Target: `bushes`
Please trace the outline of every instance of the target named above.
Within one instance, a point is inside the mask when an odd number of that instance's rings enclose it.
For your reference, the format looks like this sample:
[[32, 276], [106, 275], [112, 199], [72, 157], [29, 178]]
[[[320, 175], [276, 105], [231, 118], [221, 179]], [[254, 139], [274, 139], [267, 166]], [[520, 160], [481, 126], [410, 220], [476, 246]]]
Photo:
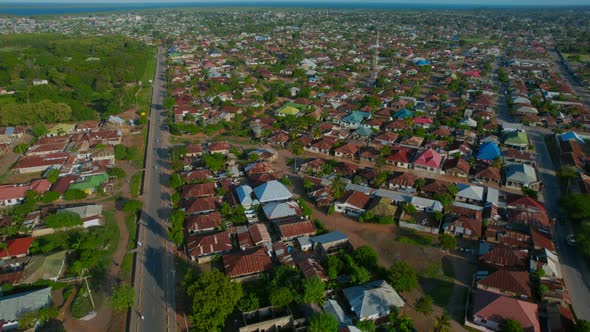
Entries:
[[418, 299], [415, 306], [416, 311], [417, 311], [425, 315], [432, 313], [432, 306], [433, 300], [431, 296], [425, 295]]
[[121, 168], [117, 167], [112, 167], [107, 170], [107, 174], [112, 177], [119, 178], [123, 178], [126, 176], [126, 172]]
[[401, 292], [409, 291], [417, 287], [418, 283], [417, 275], [415, 270], [408, 263], [404, 262], [397, 262], [388, 269], [387, 275], [387, 280], [392, 286], [396, 291]]
[[58, 212], [55, 214], [47, 216], [44, 221], [47, 226], [51, 228], [62, 228], [82, 225], [82, 221], [81, 217], [77, 214], [70, 212], [65, 211], [63, 212]]
[[81, 287], [72, 303], [71, 308], [72, 318], [79, 319], [89, 314], [93, 310], [92, 305], [86, 288]]
[[47, 191], [43, 196], [41, 200], [42, 200], [43, 203], [48, 204], [53, 202], [60, 198], [61, 194], [59, 192], [51, 191]]
[[69, 189], [71, 190], [67, 190], [64, 194], [64, 199], [67, 200], [78, 200], [86, 198], [88, 196], [87, 193], [82, 190], [76, 189]]

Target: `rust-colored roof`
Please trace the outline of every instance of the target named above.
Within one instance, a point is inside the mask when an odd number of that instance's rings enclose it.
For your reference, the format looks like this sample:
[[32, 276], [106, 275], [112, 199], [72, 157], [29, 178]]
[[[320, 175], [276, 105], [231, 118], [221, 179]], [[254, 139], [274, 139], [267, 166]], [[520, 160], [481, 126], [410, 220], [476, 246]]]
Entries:
[[557, 252], [556, 249], [555, 245], [551, 238], [546, 235], [545, 234], [538, 231], [533, 227], [531, 227], [531, 232], [533, 243], [535, 248], [544, 248], [549, 250], [555, 253]]
[[319, 277], [321, 280], [326, 281], [329, 279], [324, 269], [318, 261], [312, 258], [308, 258], [301, 261], [296, 264], [303, 273], [306, 278], [311, 278], [315, 276]]
[[217, 228], [221, 226], [222, 220], [222, 215], [216, 211], [211, 213], [199, 215], [191, 215], [187, 216], [185, 223], [187, 231], [192, 232], [197, 232]]
[[360, 149], [358, 145], [354, 143], [350, 142], [347, 143], [339, 147], [334, 150], [335, 153], [339, 153], [347, 155], [351, 155], [356, 154], [359, 150]]
[[460, 170], [461, 171], [465, 173], [469, 173], [470, 167], [470, 163], [465, 160], [461, 158], [456, 158], [454, 159], [450, 159], [445, 162], [445, 170], [454, 169]]
[[216, 186], [214, 182], [205, 182], [207, 183], [192, 184], [183, 186], [182, 191], [182, 199], [186, 199], [198, 197], [203, 197], [214, 196], [215, 192]]
[[281, 239], [285, 240], [307, 235], [315, 235], [316, 231], [315, 227], [311, 221], [306, 220], [306, 221], [295, 222], [286, 224], [282, 224], [278, 225], [279, 230], [281, 235]]
[[515, 298], [493, 293], [480, 289], [475, 292], [474, 311], [473, 315], [487, 320], [491, 320], [500, 323], [508, 319], [513, 319], [519, 322], [526, 332], [541, 332], [540, 325], [538, 318], [538, 308], [537, 304], [532, 303]]
[[205, 197], [201, 198], [194, 198], [184, 202], [183, 204], [186, 209], [185, 211], [187, 214], [196, 213], [201, 213], [214, 210], [217, 208], [217, 204], [219, 200], [217, 197]]
[[[459, 229], [463, 229], [462, 234], [466, 236], [474, 237], [478, 238], [481, 237], [483, 224], [481, 220], [476, 219], [472, 219], [461, 216], [456, 220], [451, 223], [448, 227], [449, 230], [455, 233]], [[471, 234], [465, 233], [469, 229]]]
[[265, 251], [264, 248], [258, 248], [252, 251], [228, 254], [223, 256], [223, 261], [225, 273], [232, 278], [260, 273], [272, 269], [272, 262], [269, 256]]
[[210, 254], [231, 250], [232, 248], [231, 240], [228, 231], [224, 231], [219, 233], [210, 235], [196, 236], [192, 236], [187, 239], [187, 252], [189, 256], [193, 257], [197, 257]]
[[403, 173], [399, 173], [395, 175], [394, 176], [389, 182], [390, 184], [395, 185], [407, 187], [413, 187], [415, 182], [418, 178], [417, 176], [411, 173], [407, 172]]
[[519, 269], [526, 270], [528, 263], [528, 251], [524, 250], [515, 250], [504, 247], [496, 247], [486, 254], [480, 257], [480, 261], [500, 267], [511, 269]]
[[25, 237], [23, 238], [17, 238], [6, 241], [7, 247], [8, 248], [0, 250], [0, 258], [4, 258], [7, 257], [24, 255], [28, 254], [28, 251], [33, 241], [33, 237]]
[[413, 157], [415, 151], [409, 148], [399, 147], [393, 147], [392, 150], [392, 154], [388, 157], [386, 159], [387, 161], [392, 162], [410, 163], [410, 162]]
[[487, 277], [479, 281], [478, 285], [484, 288], [493, 288], [498, 290], [501, 292], [509, 292], [518, 295], [524, 295], [530, 298], [532, 294], [530, 282], [530, 276], [528, 271], [518, 271], [498, 270]]
[[265, 225], [261, 223], [257, 223], [257, 224], [250, 225], [248, 228], [252, 241], [255, 245], [258, 245], [265, 242], [269, 242], [270, 243], [272, 241], [268, 231]]
[[344, 202], [348, 204], [356, 207], [360, 209], [363, 209], [368, 203], [370, 199], [370, 196], [362, 192], [358, 191], [351, 191], [348, 196], [344, 201]]

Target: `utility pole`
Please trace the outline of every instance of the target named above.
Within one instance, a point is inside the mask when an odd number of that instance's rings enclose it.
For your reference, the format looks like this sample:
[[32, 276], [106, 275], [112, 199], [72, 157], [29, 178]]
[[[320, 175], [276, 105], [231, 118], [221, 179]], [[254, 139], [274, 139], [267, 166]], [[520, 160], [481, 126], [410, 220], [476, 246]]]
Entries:
[[84, 280], [89, 294], [90, 299], [93, 309], [97, 309], [95, 307], [95, 303], [94, 303], [90, 288], [89, 287], [88, 281], [87, 280], [88, 276], [83, 277]]

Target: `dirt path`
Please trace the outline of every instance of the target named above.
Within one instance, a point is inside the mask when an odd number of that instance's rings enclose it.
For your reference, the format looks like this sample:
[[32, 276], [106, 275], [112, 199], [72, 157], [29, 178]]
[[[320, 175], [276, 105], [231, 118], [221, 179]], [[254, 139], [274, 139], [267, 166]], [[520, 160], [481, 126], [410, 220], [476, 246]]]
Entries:
[[[113, 323], [113, 310], [109, 307], [108, 303], [102, 303], [96, 312], [96, 316], [88, 321], [77, 320], [72, 317], [70, 307], [75, 295], [75, 291], [74, 294], [67, 300], [62, 309], [63, 315], [63, 324], [66, 330], [74, 332], [78, 331], [83, 332], [101, 332], [108, 331]], [[119, 239], [117, 245], [117, 249], [113, 256], [112, 264], [109, 270], [109, 275], [106, 281], [105, 289], [112, 290], [120, 281], [118, 277], [120, 270], [120, 266], [127, 251], [127, 245], [129, 238], [129, 234], [125, 222], [125, 214], [121, 211], [115, 209], [114, 202], [108, 202], [103, 205], [103, 209], [109, 211], [115, 211], [115, 217], [119, 231]], [[124, 325], [115, 330], [124, 330]]]

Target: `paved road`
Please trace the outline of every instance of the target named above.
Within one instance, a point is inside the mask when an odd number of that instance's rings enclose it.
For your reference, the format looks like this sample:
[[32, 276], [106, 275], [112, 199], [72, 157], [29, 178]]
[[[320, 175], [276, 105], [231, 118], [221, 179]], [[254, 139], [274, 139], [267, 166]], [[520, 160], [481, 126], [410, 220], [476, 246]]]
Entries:
[[566, 64], [562, 62], [558, 54], [555, 50], [549, 51], [552, 56], [555, 63], [555, 68], [561, 77], [566, 80], [571, 89], [575, 91], [577, 96], [581, 98], [579, 99], [584, 103], [586, 107], [590, 107], [590, 92], [586, 89], [576, 83], [574, 79], [567, 69]]
[[[168, 217], [170, 213], [169, 196], [166, 188], [169, 178], [166, 170], [168, 166], [168, 154], [165, 110], [162, 105], [165, 94], [164, 80], [165, 74], [164, 51], [162, 47], [158, 51], [158, 58], [155, 77], [153, 83], [153, 91], [148, 140], [146, 146], [145, 177], [143, 191], [144, 205], [139, 224], [139, 239], [143, 244], [138, 254], [135, 273], [135, 284], [137, 303], [131, 315], [130, 331], [176, 331], [174, 265], [174, 260], [171, 249], [172, 247], [167, 238], [167, 231]], [[142, 314], [144, 319], [139, 319]]]
[[[564, 222], [556, 224], [554, 240], [558, 248], [558, 254], [561, 265], [563, 277], [570, 296], [573, 308], [578, 318], [590, 320], [590, 274], [587, 265], [575, 248], [567, 244], [566, 236], [572, 233], [569, 223]], [[544, 187], [540, 197], [551, 217], [556, 217], [560, 220], [565, 220], [564, 213], [560, 210], [559, 203], [561, 196], [560, 184], [555, 172], [556, 168], [544, 140], [546, 136], [554, 133], [550, 130], [545, 128], [527, 126], [525, 129], [530, 141], [535, 147], [535, 151], [540, 180], [544, 183]], [[507, 109], [505, 97], [505, 90], [502, 86], [499, 90], [498, 111], [497, 117], [500, 121], [515, 122]], [[496, 79], [496, 83], [500, 86], [500, 82]]]

